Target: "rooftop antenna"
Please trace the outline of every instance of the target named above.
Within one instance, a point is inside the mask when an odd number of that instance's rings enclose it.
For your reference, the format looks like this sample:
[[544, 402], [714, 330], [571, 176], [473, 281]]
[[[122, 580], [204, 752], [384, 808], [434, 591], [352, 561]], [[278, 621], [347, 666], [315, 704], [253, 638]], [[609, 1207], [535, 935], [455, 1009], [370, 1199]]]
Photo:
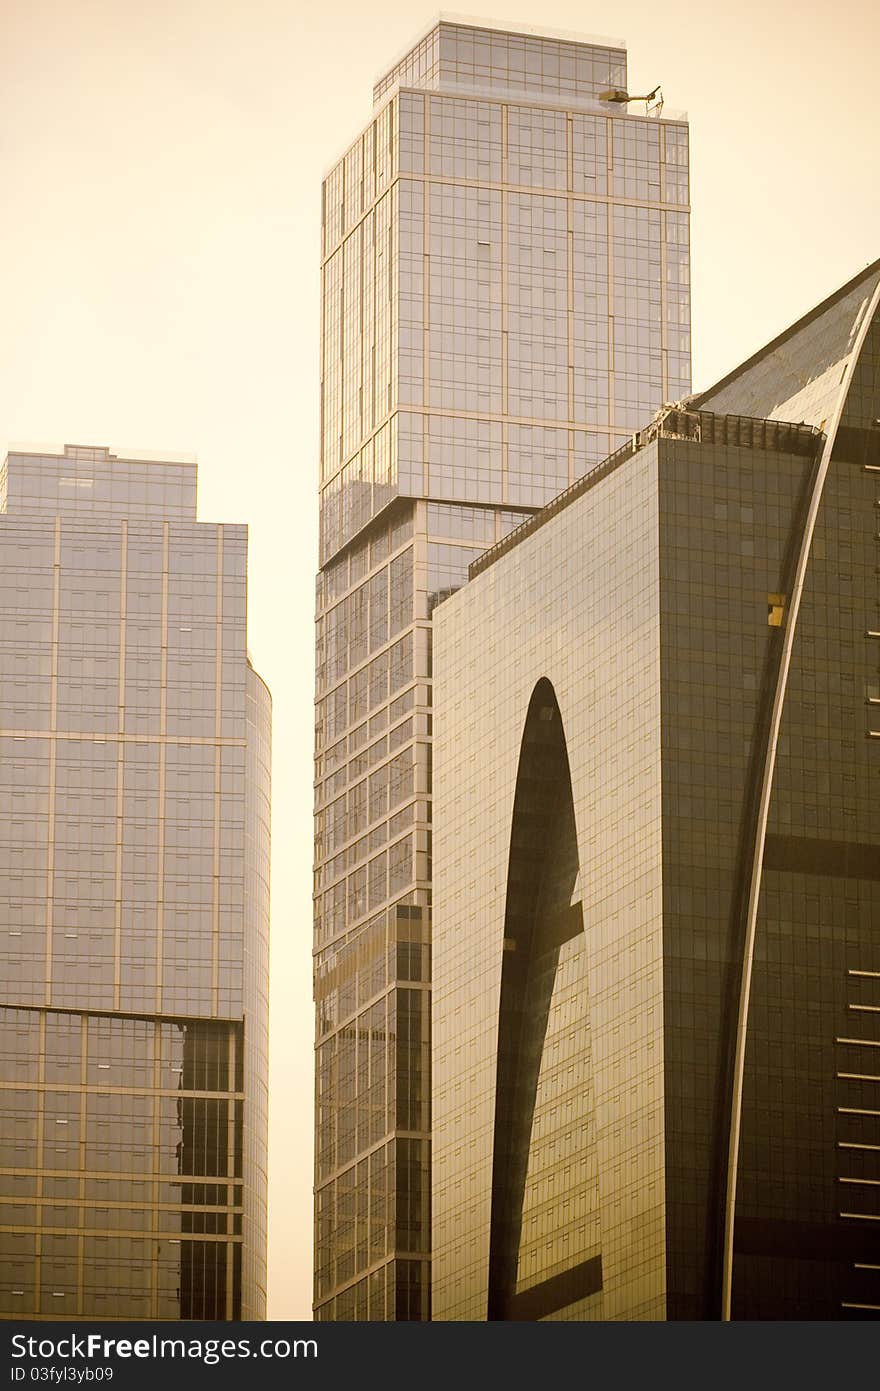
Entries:
[[625, 104], [632, 101], [645, 101], [645, 114], [659, 117], [663, 108], [663, 98], [661, 88], [659, 84], [652, 91], [644, 95], [631, 95], [623, 89], [615, 88], [606, 89], [598, 94], [599, 101], [621, 104]]

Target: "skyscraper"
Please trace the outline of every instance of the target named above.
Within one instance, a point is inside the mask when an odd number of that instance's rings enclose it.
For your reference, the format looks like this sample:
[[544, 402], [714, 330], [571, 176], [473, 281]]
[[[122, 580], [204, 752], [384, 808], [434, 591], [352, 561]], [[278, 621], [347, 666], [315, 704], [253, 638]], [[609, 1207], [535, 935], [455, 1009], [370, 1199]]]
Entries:
[[471, 567], [471, 581], [435, 613], [434, 1316], [443, 1319], [848, 1319], [880, 1316], [880, 1076], [880, 594], [878, 590], [880, 466], [880, 266], [878, 261], [709, 391], [658, 413], [653, 424]]
[[464, 581], [470, 561], [613, 450], [662, 403], [689, 390], [687, 125], [610, 99], [626, 88], [624, 45], [560, 35], [499, 31], [442, 19], [376, 84], [374, 118], [323, 183], [321, 566], [317, 597], [315, 972], [317, 1072], [315, 1308], [318, 1319], [422, 1319], [429, 1316], [432, 613], [435, 603]]
[[0, 476], [0, 796], [0, 876], [6, 956], [0, 1010], [0, 1316], [55, 1320], [73, 1318], [236, 1319], [265, 1317], [269, 791], [270, 699], [246, 652], [246, 527], [196, 522], [196, 465], [116, 458], [105, 448], [66, 447], [62, 455], [10, 453]]

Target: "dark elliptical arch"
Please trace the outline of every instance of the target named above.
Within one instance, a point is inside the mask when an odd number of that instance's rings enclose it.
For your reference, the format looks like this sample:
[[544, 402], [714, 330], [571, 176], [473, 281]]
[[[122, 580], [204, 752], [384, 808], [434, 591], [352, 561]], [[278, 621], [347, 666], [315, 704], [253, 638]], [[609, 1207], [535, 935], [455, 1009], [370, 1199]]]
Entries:
[[532, 693], [522, 736], [511, 826], [498, 1035], [487, 1316], [489, 1320], [538, 1319], [602, 1288], [601, 1257], [596, 1256], [517, 1295], [516, 1288], [524, 1196], [539, 1074], [560, 948], [584, 929], [581, 902], [572, 902], [578, 877], [577, 837], [567, 748], [557, 699], [551, 681], [542, 677]]

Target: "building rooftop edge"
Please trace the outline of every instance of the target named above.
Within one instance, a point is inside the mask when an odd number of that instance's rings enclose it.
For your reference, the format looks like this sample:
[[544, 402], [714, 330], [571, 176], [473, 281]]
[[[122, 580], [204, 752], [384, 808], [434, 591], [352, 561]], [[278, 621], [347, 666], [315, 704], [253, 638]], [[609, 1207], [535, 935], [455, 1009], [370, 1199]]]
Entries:
[[708, 388], [691, 396], [688, 403], [695, 409], [700, 409], [702, 404], [733, 382], [762, 359], [767, 356], [825, 312], [834, 304], [855, 288], [860, 282], [880, 273], [880, 258], [868, 265], [826, 298]]
[[157, 450], [147, 450], [136, 447], [117, 446], [119, 453], [111, 452], [109, 446], [102, 445], [65, 443], [61, 446], [30, 441], [25, 443], [9, 442], [4, 459], [12, 456], [66, 458], [77, 461], [77, 454], [68, 454], [67, 450], [86, 450], [107, 451], [103, 459], [99, 456], [96, 461], [135, 462], [182, 465], [196, 467], [198, 463], [196, 455], [186, 451], [176, 452]]
[[429, 34], [442, 23], [477, 29], [532, 37], [552, 39], [626, 51], [626, 40], [559, 29], [547, 26], [535, 26], [516, 21], [464, 15], [456, 12], [439, 11], [396, 55], [376, 76], [373, 84], [374, 88]]
[[[805, 453], [813, 449], [822, 432], [817, 427], [798, 422], [780, 421], [725, 412], [700, 411], [690, 396], [684, 401], [661, 409], [654, 418], [622, 445], [477, 558], [469, 567], [468, 584], [528, 538], [624, 464], [655, 442], [683, 440], [698, 443], [703, 440], [703, 427], [707, 427], [706, 441], [717, 445], [732, 444], [762, 449], [782, 450], [784, 445], [792, 446], [789, 452]], [[449, 596], [452, 600], [468, 586], [464, 586]]]
[[546, 38], [609, 48], [626, 50], [627, 44], [625, 39], [542, 25], [533, 25], [503, 18], [496, 19], [450, 11], [439, 11], [436, 22], [454, 24], [458, 26], [492, 30], [505, 33], [519, 34], [530, 37]]
[[[599, 101], [598, 97], [593, 98], [547, 93], [538, 95], [524, 89], [481, 88], [473, 85], [460, 86], [447, 82], [436, 88], [417, 87], [408, 82], [394, 82], [374, 104], [368, 119], [357, 136], [350, 138], [334, 157], [322, 168], [321, 179], [322, 185], [358, 142], [377, 115], [397, 93], [410, 92], [433, 97], [469, 97], [480, 100], [546, 109], [563, 110], [592, 115], [601, 115], [609, 119], [649, 120], [656, 124], [675, 123], [689, 125], [688, 110], [665, 107], [661, 115], [647, 114], [643, 111], [631, 111]], [[398, 172], [393, 178], [405, 177]]]
[[[396, 92], [411, 92], [434, 97], [448, 96], [477, 98], [482, 101], [496, 101], [503, 104], [563, 110], [603, 116], [609, 119], [638, 119], [660, 124], [675, 122], [690, 124], [687, 110], [664, 107], [662, 114], [626, 110], [626, 103], [615, 104], [601, 101], [597, 95], [593, 97], [547, 92], [538, 92], [522, 88], [489, 87], [468, 83], [443, 82], [436, 88], [420, 87], [405, 81], [393, 83], [386, 91], [374, 108], [373, 117]], [[632, 102], [638, 102], [639, 98], [633, 97]], [[331, 169], [340, 162], [338, 158]], [[345, 152], [352, 147], [350, 142]]]

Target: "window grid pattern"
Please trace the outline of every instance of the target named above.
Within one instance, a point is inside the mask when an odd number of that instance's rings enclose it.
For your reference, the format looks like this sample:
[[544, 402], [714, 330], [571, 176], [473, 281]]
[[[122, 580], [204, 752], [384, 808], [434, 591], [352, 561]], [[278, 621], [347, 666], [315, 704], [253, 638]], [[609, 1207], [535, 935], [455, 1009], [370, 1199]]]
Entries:
[[[265, 1311], [265, 1114], [269, 696], [248, 665], [246, 651], [246, 527], [204, 525], [195, 520], [195, 468], [113, 458], [108, 450], [68, 446], [62, 456], [10, 455], [5, 471], [12, 483], [0, 521], [0, 798], [9, 811], [0, 833], [0, 866], [7, 946], [2, 1005], [32, 1011], [42, 1046], [65, 1030], [72, 1056], [83, 1057], [78, 1032], [84, 1010], [143, 1019], [125, 1026], [126, 1078], [123, 1091], [82, 1092], [82, 1108], [58, 1118], [73, 1141], [54, 1167], [71, 1171], [118, 1169], [132, 1144], [139, 1170], [175, 1120], [164, 1099], [161, 1119], [146, 1094], [179, 1087], [179, 1078], [155, 1079], [153, 1037], [158, 1019], [248, 1021], [247, 1229], [227, 1233], [249, 1243], [245, 1272], [239, 1252], [182, 1250], [210, 1303], [160, 1303], [167, 1316], [232, 1316], [226, 1298], [261, 1318]], [[225, 1125], [242, 1150], [241, 1082], [236, 1097], [188, 1102], [188, 1155], [200, 1154]], [[81, 1280], [61, 1293], [8, 1294], [14, 1314], [28, 1298], [35, 1317], [112, 1309], [110, 1285], [86, 1309]], [[147, 1291], [121, 1281], [118, 1315], [156, 1316], [155, 1264], [138, 1256]], [[51, 1235], [58, 1261], [95, 1261], [60, 1228], [82, 1229], [75, 1207]], [[43, 1057], [47, 1098], [80, 1081], [51, 1047]], [[105, 1163], [87, 1153], [86, 1124], [113, 1132]], [[101, 1085], [113, 1075], [119, 1059], [111, 1056], [83, 1081]], [[229, 1093], [231, 1084], [200, 1081], [192, 1085]], [[93, 1024], [90, 1059], [104, 1025]], [[211, 1233], [215, 1215], [190, 1232]], [[96, 1298], [104, 1276], [88, 1275]], [[31, 1154], [23, 1167], [46, 1165]]]
[[2, 1187], [0, 1198], [0, 1307], [4, 1316], [52, 1319], [80, 1316], [157, 1319], [241, 1317], [242, 1134], [241, 1026], [231, 1023], [177, 1022], [0, 1007], [0, 1017], [6, 1073], [0, 1087]]
[[557, 38], [547, 35], [497, 31], [441, 20], [406, 57], [388, 71], [374, 87], [374, 100], [377, 104], [395, 84], [432, 88], [456, 87], [519, 89], [580, 99], [596, 97], [610, 87], [626, 88], [626, 49]]
[[[367, 930], [390, 935], [401, 910], [418, 911], [428, 941], [431, 892], [432, 612], [466, 579], [468, 563], [609, 453], [674, 391], [688, 390], [689, 358], [678, 356], [670, 372], [668, 306], [675, 295], [675, 325], [687, 334], [687, 200], [679, 189], [673, 206], [662, 202], [663, 122], [578, 108], [605, 87], [625, 84], [625, 53], [618, 49], [493, 33], [443, 23], [377, 86], [375, 119], [325, 180], [323, 194], [321, 561], [317, 598], [315, 969], [319, 1056], [335, 1059], [317, 1083], [316, 1318], [428, 1317], [427, 1243], [416, 1260], [388, 1206], [381, 1255], [348, 1219], [349, 1185], [357, 1192], [362, 1138], [386, 1148], [411, 1137], [423, 1146], [418, 1161], [394, 1153], [394, 1183], [407, 1213], [421, 1204], [430, 1138], [425, 1117], [412, 1136], [401, 1136], [396, 1105], [360, 1107], [371, 1062], [361, 1063], [359, 1028], [323, 1002], [321, 981]], [[380, 988], [351, 988], [365, 1011], [384, 1001], [389, 1056], [401, 1054], [400, 1002], [390, 967]], [[615, 274], [614, 256], [629, 236], [636, 242]], [[614, 142], [618, 124], [632, 132]]]
[[[515, 105], [501, 100], [403, 91], [384, 108], [390, 151], [387, 178], [370, 202], [362, 175], [367, 137], [355, 164], [347, 155], [325, 182], [325, 260], [323, 268], [321, 557], [328, 561], [398, 495], [542, 505], [641, 426], [664, 400], [680, 400], [689, 390], [690, 359], [687, 128], [682, 122]], [[513, 430], [557, 427], [552, 455], [523, 475], [504, 425]], [[358, 177], [356, 197], [346, 181]]]
[[[561, 1319], [717, 1319], [722, 1306], [720, 1267], [729, 1135], [722, 1098], [729, 1090], [758, 799], [792, 580], [826, 428], [836, 430], [810, 546], [786, 685], [763, 850], [746, 1043], [733, 1246], [733, 1319], [877, 1320], [876, 1222], [880, 1219], [876, 1085], [880, 807], [876, 794], [880, 691], [877, 637], [880, 313], [868, 327], [855, 365], [851, 355], [879, 276], [877, 264], [703, 398], [684, 432], [685, 415], [560, 508], [508, 549], [438, 612], [435, 628], [435, 803], [433, 1317], [482, 1320], [493, 1278], [487, 1233], [504, 976], [516, 960], [503, 898], [517, 761], [529, 695], [537, 676], [554, 680], [565, 725], [577, 830], [585, 976], [572, 993], [591, 1024], [571, 1035], [565, 999], [550, 997], [544, 1047], [560, 1070], [545, 1094], [539, 1077], [529, 1160], [535, 1183], [520, 1248], [548, 1273], [569, 1258], [578, 1227], [574, 1182], [588, 1174], [588, 1149], [566, 1092], [570, 1060], [591, 1066], [599, 1165], [597, 1246], [602, 1268], [592, 1293], [540, 1315]], [[761, 405], [766, 421], [711, 414], [720, 397], [727, 408]], [[569, 1197], [569, 1223], [552, 1230]]]

